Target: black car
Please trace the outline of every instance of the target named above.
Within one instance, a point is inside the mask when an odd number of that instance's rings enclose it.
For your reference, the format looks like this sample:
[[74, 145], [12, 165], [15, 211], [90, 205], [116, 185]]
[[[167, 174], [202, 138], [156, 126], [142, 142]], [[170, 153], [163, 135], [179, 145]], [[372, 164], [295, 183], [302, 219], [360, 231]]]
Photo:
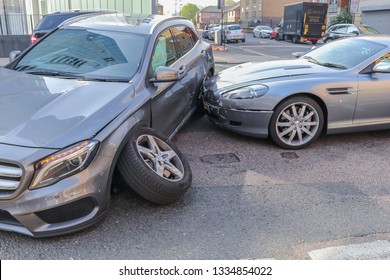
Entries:
[[347, 24], [337, 24], [330, 26], [326, 31], [323, 40], [325, 43], [341, 38], [346, 37], [350, 37], [362, 35], [379, 34], [379, 32], [372, 27], [367, 25]]
[[45, 15], [43, 17], [33, 31], [32, 36], [31, 34], [30, 40], [31, 44], [35, 43], [38, 39], [42, 37], [47, 33], [53, 30], [60, 25], [66, 21], [72, 18], [88, 14], [95, 13], [106, 13], [108, 12], [98, 11], [89, 11], [76, 10], [72, 11], [62, 12], [57, 12]]

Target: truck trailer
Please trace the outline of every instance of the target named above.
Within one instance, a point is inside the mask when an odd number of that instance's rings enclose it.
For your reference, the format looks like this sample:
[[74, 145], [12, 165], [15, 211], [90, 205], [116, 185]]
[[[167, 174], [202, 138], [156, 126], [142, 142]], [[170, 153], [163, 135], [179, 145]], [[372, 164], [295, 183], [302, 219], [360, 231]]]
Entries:
[[278, 39], [290, 40], [294, 43], [297, 43], [301, 41], [311, 41], [315, 45], [325, 34], [328, 8], [328, 4], [324, 3], [304, 2], [298, 2], [300, 3], [287, 4], [284, 8], [284, 17], [280, 25], [281, 28], [278, 31]]

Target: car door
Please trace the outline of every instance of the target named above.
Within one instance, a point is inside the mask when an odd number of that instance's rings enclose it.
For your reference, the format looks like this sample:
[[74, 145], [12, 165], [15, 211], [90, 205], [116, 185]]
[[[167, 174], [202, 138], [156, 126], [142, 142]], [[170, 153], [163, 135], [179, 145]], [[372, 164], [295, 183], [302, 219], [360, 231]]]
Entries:
[[[359, 74], [359, 91], [355, 115], [354, 120], [354, 124], [375, 123], [390, 123], [390, 73], [370, 73], [364, 74], [365, 73]], [[390, 53], [386, 54], [374, 62], [375, 64], [381, 61], [390, 62]]]
[[188, 98], [187, 94], [188, 88], [188, 83], [183, 82], [182, 79], [186, 79], [186, 66], [179, 60], [179, 56], [173, 36], [170, 29], [166, 29], [158, 36], [155, 43], [150, 65], [150, 76], [154, 76], [154, 73], [159, 66], [166, 66], [175, 69], [181, 73], [178, 81], [173, 82], [153, 83], [149, 83], [148, 88], [151, 95], [151, 109], [152, 127], [164, 133], [165, 135], [169, 136], [183, 119], [186, 115], [188, 110]]
[[185, 73], [180, 82], [186, 90], [183, 97], [186, 101], [185, 104], [187, 107], [187, 113], [190, 112], [193, 107], [197, 105], [199, 90], [203, 82], [203, 79], [206, 74], [207, 64], [205, 57], [206, 53], [205, 45], [200, 42], [194, 30], [187, 26], [176, 26], [171, 28], [177, 47], [180, 67]]

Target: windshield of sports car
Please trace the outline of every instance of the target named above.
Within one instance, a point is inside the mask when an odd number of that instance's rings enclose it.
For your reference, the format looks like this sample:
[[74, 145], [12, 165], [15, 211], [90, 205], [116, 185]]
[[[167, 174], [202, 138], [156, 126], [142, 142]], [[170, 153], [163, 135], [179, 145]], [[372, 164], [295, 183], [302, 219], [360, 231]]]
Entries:
[[311, 62], [327, 67], [339, 69], [349, 69], [354, 67], [358, 65], [371, 57], [375, 56], [379, 52], [386, 48], [386, 45], [381, 44], [376, 42], [361, 39], [357, 40], [342, 39], [331, 43], [326, 44], [318, 49], [315, 49], [306, 54], [301, 57], [301, 59], [305, 59]]
[[89, 80], [94, 79], [104, 81], [129, 81], [134, 76], [141, 64], [146, 42], [146, 37], [142, 35], [108, 31], [77, 29], [68, 28], [70, 29], [60, 29], [44, 39], [26, 54], [15, 66], [15, 70], [37, 75], [56, 76], [67, 78], [75, 78]]

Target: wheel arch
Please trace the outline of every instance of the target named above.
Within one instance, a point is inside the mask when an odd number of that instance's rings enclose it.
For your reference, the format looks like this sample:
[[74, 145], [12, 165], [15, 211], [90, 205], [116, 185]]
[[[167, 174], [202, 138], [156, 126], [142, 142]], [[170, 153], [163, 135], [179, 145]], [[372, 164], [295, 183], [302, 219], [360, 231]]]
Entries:
[[[107, 191], [108, 199], [111, 194], [112, 188], [113, 178], [115, 171], [117, 167], [118, 160], [122, 152], [130, 137], [133, 130], [142, 127], [151, 127], [151, 122], [150, 117], [146, 113], [147, 109], [143, 109], [136, 112], [125, 120], [109, 137], [113, 137], [112, 141], [108, 140], [110, 146], [112, 144], [116, 145], [115, 151], [112, 160], [112, 164], [111, 164], [107, 181]], [[148, 107], [148, 103], [144, 106]]]
[[281, 100], [274, 106], [273, 111], [275, 111], [275, 110], [280, 104], [289, 99], [297, 97], [307, 97], [312, 99], [320, 106], [324, 116], [324, 123], [323, 128], [321, 132], [321, 135], [325, 135], [327, 134], [328, 122], [328, 110], [326, 105], [324, 101], [318, 96], [314, 94], [305, 92], [300, 93], [294, 94], [286, 97]]

